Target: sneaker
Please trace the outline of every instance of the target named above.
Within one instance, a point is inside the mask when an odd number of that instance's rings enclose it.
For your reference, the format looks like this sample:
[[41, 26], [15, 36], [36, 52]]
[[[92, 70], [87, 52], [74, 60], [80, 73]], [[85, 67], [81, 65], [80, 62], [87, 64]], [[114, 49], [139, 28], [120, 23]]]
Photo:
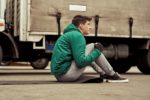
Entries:
[[106, 82], [113, 83], [118, 82], [122, 82], [126, 83], [130, 81], [126, 78], [121, 77], [118, 73], [116, 73], [112, 76], [108, 75], [102, 75], [101, 78], [106, 79]]

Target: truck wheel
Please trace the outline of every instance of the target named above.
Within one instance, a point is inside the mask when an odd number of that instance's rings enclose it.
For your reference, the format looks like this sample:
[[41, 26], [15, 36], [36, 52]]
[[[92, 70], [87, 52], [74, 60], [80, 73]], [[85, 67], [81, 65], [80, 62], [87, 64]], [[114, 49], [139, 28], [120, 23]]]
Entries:
[[121, 60], [113, 61], [112, 66], [115, 71], [119, 73], [126, 73], [131, 67], [131, 63], [130, 65], [129, 59], [125, 59]]
[[31, 61], [30, 63], [33, 68], [36, 69], [42, 69], [46, 68], [49, 62], [48, 58], [39, 58], [34, 61]]
[[132, 67], [129, 65], [120, 64], [120, 65], [113, 66], [113, 68], [116, 72], [121, 73], [125, 73]]
[[3, 52], [0, 44], [0, 64], [2, 61], [3, 56]]
[[148, 51], [144, 53], [144, 54], [139, 57], [138, 66], [137, 66], [140, 71], [144, 74], [150, 74], [150, 50], [148, 50]]

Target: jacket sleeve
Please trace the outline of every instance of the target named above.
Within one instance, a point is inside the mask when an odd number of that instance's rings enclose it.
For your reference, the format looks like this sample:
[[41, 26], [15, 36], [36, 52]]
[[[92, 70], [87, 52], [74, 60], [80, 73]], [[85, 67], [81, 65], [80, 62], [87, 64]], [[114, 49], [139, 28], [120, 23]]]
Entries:
[[72, 36], [70, 42], [71, 40], [71, 47], [73, 55], [73, 57], [75, 61], [75, 62], [79, 68], [85, 67], [86, 66], [93, 62], [95, 59], [99, 57], [101, 53], [98, 49], [94, 49], [91, 53], [87, 55], [85, 54], [86, 42], [84, 36], [80, 33], [76, 33], [78, 34], [74, 33]]

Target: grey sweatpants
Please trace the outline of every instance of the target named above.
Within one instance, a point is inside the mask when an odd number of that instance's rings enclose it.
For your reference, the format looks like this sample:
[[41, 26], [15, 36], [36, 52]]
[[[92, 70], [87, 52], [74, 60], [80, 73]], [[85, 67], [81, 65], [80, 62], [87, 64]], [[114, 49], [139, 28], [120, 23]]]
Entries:
[[[101, 75], [105, 74], [110, 75], [112, 75], [116, 72], [114, 72], [112, 67], [107, 60], [103, 54], [102, 52], [101, 55], [94, 61], [89, 65], [97, 72], [97, 73]], [[61, 76], [56, 76], [57, 80], [60, 81], [66, 82], [69, 81], [67, 82], [72, 81], [76, 81], [82, 74], [86, 67], [82, 68], [79, 69], [76, 65], [74, 61], [73, 60], [69, 70], [68, 69], [67, 73]], [[88, 44], [86, 47], [86, 54], [89, 54], [94, 48], [94, 43], [90, 43], [92, 44]]]

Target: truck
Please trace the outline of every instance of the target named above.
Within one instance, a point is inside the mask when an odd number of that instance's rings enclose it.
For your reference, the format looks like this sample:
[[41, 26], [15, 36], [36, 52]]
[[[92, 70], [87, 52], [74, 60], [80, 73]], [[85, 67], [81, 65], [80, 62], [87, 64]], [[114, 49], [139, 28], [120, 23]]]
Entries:
[[47, 65], [51, 58], [53, 52], [53, 48], [57, 39], [62, 35], [65, 27], [71, 22], [72, 18], [76, 15], [84, 15], [91, 16], [92, 18], [91, 24], [93, 28], [92, 32], [88, 35], [85, 36], [87, 43], [96, 42], [100, 42], [104, 46], [104, 50], [102, 51], [113, 67], [115, 71], [120, 73], [124, 73], [128, 71], [132, 66], [137, 66], [140, 71], [144, 74], [150, 74], [150, 13], [150, 0], [6, 0], [5, 18], [5, 30], [0, 33], [0, 54], [1, 62], [6, 61], [4, 62], [22, 61], [26, 61], [30, 62], [33, 68], [38, 69], [44, 69]]

